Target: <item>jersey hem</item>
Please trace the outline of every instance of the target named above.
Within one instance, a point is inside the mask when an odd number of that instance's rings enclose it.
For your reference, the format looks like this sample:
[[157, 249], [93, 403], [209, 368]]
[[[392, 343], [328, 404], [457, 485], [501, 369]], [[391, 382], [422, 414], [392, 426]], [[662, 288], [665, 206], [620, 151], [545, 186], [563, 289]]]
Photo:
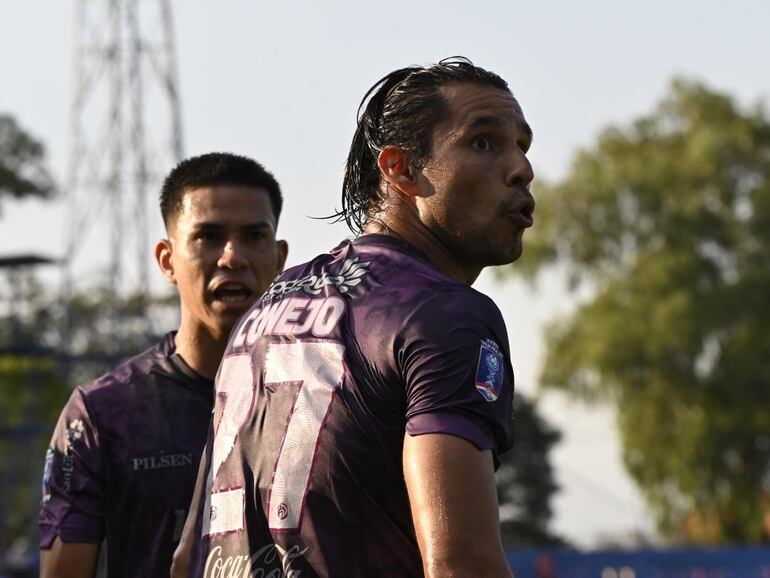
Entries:
[[463, 438], [472, 443], [480, 450], [490, 449], [494, 450], [496, 446], [487, 430], [473, 419], [459, 414], [446, 411], [436, 411], [425, 413], [421, 413], [409, 418], [406, 425], [406, 431], [410, 436], [415, 436], [433, 433], [442, 433], [454, 435]]

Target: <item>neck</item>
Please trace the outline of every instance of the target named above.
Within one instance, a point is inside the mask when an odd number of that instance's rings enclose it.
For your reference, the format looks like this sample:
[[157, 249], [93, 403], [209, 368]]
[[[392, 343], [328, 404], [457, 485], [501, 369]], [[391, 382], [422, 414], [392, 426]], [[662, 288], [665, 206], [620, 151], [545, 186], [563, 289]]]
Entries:
[[392, 205], [369, 221], [364, 229], [364, 233], [375, 233], [391, 235], [400, 238], [421, 251], [432, 265], [442, 272], [469, 286], [473, 284], [483, 268], [467, 264], [462, 264], [456, 255], [442, 239], [440, 234], [430, 228], [420, 219], [416, 208], [402, 202], [397, 211]]
[[214, 379], [227, 344], [228, 334], [218, 337], [214, 336], [207, 328], [186, 321], [184, 311], [180, 327], [175, 339], [176, 351], [192, 369], [206, 377]]

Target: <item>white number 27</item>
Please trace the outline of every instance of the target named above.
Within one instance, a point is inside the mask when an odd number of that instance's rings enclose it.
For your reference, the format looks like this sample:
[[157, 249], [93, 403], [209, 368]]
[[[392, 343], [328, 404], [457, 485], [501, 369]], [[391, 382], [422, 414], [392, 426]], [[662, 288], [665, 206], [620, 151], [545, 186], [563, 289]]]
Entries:
[[[344, 345], [328, 341], [298, 341], [291, 343], [274, 343], [269, 345], [265, 361], [264, 384], [274, 387], [289, 383], [300, 384], [277, 461], [268, 500], [267, 514], [271, 530], [290, 531], [299, 527], [320, 433], [333, 399], [335, 389], [340, 386], [344, 373], [343, 363]], [[232, 448], [236, 436], [246, 420], [253, 392], [253, 381], [249, 355], [237, 355], [225, 358], [217, 386], [219, 391], [226, 393], [222, 417], [215, 436], [213, 458], [213, 478]], [[206, 528], [203, 535], [217, 530]]]
[[328, 341], [310, 342], [299, 342], [270, 344], [266, 357], [264, 383], [275, 385], [288, 382], [301, 382], [279, 455], [269, 496], [268, 509], [268, 519], [271, 530], [293, 530], [299, 527], [316, 451], [318, 438], [333, 399], [334, 391], [342, 382], [344, 371], [342, 360], [345, 348], [342, 344]]

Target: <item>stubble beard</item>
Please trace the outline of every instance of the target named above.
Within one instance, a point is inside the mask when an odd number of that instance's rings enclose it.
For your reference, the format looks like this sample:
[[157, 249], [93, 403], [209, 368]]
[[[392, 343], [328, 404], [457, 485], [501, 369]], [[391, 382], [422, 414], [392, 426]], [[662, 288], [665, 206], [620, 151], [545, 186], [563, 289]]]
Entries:
[[477, 262], [482, 269], [491, 266], [501, 266], [508, 265], [519, 259], [523, 251], [523, 231], [517, 232], [512, 239], [508, 238], [496, 241], [483, 231], [479, 233], [476, 241], [466, 245], [466, 255], [471, 259]]

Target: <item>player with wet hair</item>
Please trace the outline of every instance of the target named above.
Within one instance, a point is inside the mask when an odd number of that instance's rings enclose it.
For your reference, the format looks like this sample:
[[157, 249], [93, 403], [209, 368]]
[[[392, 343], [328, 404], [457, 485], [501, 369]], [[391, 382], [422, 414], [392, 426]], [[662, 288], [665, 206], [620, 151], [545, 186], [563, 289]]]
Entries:
[[518, 103], [502, 78], [459, 57], [430, 66], [399, 69], [377, 82], [364, 98], [347, 163], [341, 210], [337, 213], [359, 236], [282, 274], [234, 330], [216, 381], [217, 399], [212, 427], [190, 518], [175, 558], [175, 577], [269, 576], [336, 577], [511, 577], [501, 543], [494, 472], [498, 456], [511, 446], [513, 375], [506, 330], [499, 310], [490, 299], [470, 287], [484, 267], [514, 262], [522, 253], [522, 235], [533, 223], [534, 200], [528, 188], [534, 174], [527, 156], [533, 134]]

